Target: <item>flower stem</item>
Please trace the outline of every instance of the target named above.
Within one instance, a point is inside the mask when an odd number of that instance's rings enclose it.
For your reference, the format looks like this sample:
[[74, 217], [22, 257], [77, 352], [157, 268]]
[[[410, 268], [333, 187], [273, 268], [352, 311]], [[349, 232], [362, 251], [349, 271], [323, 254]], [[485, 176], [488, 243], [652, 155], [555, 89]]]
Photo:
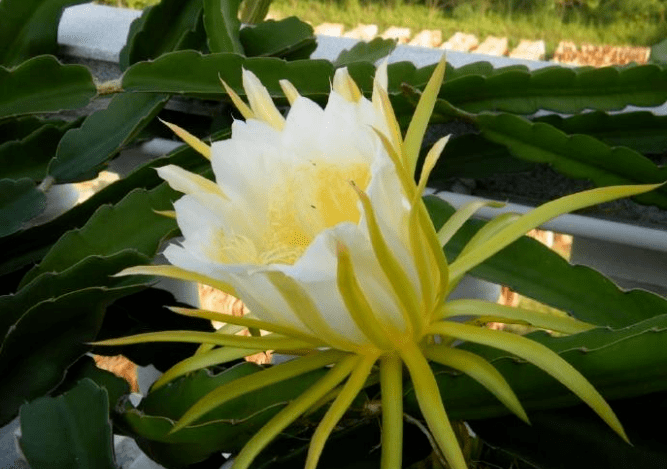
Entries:
[[382, 444], [381, 469], [400, 469], [402, 465], [403, 425], [402, 367], [402, 362], [397, 355], [388, 355], [381, 358], [380, 375], [382, 407]]

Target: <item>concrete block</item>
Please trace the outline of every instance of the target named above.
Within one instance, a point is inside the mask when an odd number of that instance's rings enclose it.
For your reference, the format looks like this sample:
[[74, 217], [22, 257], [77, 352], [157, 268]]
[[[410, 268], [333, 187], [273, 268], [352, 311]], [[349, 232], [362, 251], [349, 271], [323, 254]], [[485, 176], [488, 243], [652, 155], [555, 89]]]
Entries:
[[507, 54], [508, 50], [508, 38], [500, 38], [492, 36], [488, 36], [478, 47], [474, 52], [477, 53], [498, 56], [503, 56]]
[[478, 46], [479, 42], [476, 36], [471, 34], [466, 34], [461, 32], [457, 32], [439, 47], [442, 49], [445, 49], [455, 51], [466, 52], [470, 51], [474, 49]]
[[382, 38], [389, 39], [396, 39], [399, 44], [407, 44], [411, 36], [411, 31], [409, 28], [405, 28], [392, 26], [387, 29], [381, 36]]
[[439, 46], [442, 42], [442, 32], [439, 30], [423, 30], [418, 33], [409, 41], [409, 45], [424, 47], [435, 48]]
[[314, 28], [315, 35], [322, 35], [329, 36], [338, 37], [343, 35], [344, 28], [344, 24], [332, 23], [322, 23]]
[[509, 57], [516, 58], [520, 58], [532, 60], [543, 60], [545, 56], [546, 52], [545, 44], [543, 40], [535, 41], [521, 40], [518, 46], [509, 53]]
[[358, 24], [355, 28], [343, 34], [343, 37], [348, 38], [356, 39], [364, 41], [369, 41], [376, 37], [378, 33], [378, 26], [374, 24]]

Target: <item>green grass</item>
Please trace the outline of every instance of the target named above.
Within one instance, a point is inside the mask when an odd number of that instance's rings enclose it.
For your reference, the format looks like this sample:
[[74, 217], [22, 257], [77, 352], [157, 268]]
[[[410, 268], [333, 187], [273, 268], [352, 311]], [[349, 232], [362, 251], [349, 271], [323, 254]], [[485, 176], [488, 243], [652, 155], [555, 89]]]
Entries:
[[[565, 23], [555, 10], [544, 9], [530, 15], [524, 13], [502, 14], [490, 10], [482, 11], [464, 3], [462, 7], [448, 13], [442, 8], [430, 7], [426, 4], [444, 3], [435, 1], [418, 4], [406, 1], [393, 1], [399, 5], [393, 8], [388, 5], [392, 1], [340, 0], [274, 0], [270, 11], [280, 17], [296, 16], [314, 25], [326, 22], [344, 24], [348, 30], [361, 23], [378, 25], [380, 32], [391, 26], [410, 27], [414, 33], [424, 29], [442, 30], [443, 41], [458, 31], [475, 34], [481, 41], [488, 35], [507, 37], [512, 48], [522, 39], [544, 40], [547, 48], [547, 56], [551, 55], [560, 41], [567, 40], [579, 45], [586, 43], [597, 44], [650, 46], [667, 37], [667, 21], [656, 21], [652, 22], [640, 19], [617, 20], [600, 25], [580, 18]], [[157, 0], [101, 0], [104, 4], [140, 8], [157, 2]]]
[[547, 53], [552, 52], [561, 40], [568, 40], [578, 44], [588, 43], [598, 44], [650, 46], [667, 36], [667, 24], [657, 22], [653, 24], [642, 21], [618, 21], [604, 25], [586, 24], [582, 21], [566, 23], [562, 22], [555, 12], [544, 11], [531, 15], [520, 14], [502, 15], [491, 11], [479, 12], [469, 9], [448, 15], [443, 10], [422, 5], [405, 3], [395, 8], [391, 8], [379, 2], [370, 3], [347, 0], [347, 6], [345, 0], [273, 0], [271, 11], [279, 12], [283, 16], [294, 15], [315, 25], [325, 22], [340, 23], [345, 25], [346, 29], [354, 27], [359, 23], [373, 23], [378, 25], [380, 32], [390, 26], [410, 27], [414, 33], [424, 29], [442, 30], [443, 41], [458, 31], [475, 34], [481, 41], [488, 35], [508, 37], [511, 46], [517, 44], [520, 39], [544, 40], [547, 46]]

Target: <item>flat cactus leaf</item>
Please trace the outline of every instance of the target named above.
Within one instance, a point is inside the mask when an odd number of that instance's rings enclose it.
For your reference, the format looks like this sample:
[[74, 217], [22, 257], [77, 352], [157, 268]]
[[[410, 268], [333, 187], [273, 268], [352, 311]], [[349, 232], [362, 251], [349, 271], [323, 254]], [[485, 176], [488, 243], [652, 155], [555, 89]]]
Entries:
[[[42, 259], [50, 248], [66, 231], [82, 227], [99, 207], [105, 204], [116, 204], [131, 191], [135, 189], [153, 189], [163, 182], [154, 168], [170, 164], [174, 164], [195, 172], [211, 177], [210, 163], [185, 144], [166, 155], [144, 164], [122, 179], [111, 184], [82, 203], [77, 205], [59, 217], [48, 223], [31, 228], [0, 239], [0, 248], [11, 249], [12, 256], [0, 262], [0, 274], [11, 272], [31, 263], [35, 263]], [[230, 131], [226, 129], [211, 136], [212, 141], [227, 137]]]
[[26, 178], [16, 180], [8, 179], [0, 179], [0, 237], [8, 236], [20, 230], [22, 225], [26, 222], [43, 212], [46, 206], [46, 198], [43, 192], [38, 189], [33, 180]]
[[485, 75], [472, 75], [446, 80], [441, 89], [439, 97], [468, 112], [476, 113], [484, 111], [507, 112], [522, 114], [531, 114], [541, 109], [564, 113], [574, 113], [589, 109], [609, 111], [624, 109], [627, 105], [644, 106], [658, 106], [667, 101], [667, 67], [663, 65], [649, 64], [622, 67], [586, 68], [575, 69], [556, 66], [532, 71], [513, 69]]
[[307, 59], [317, 46], [313, 27], [295, 17], [289, 17], [278, 21], [270, 20], [262, 22], [256, 25], [243, 27], [240, 32], [240, 40], [246, 56], [251, 57], [280, 57], [288, 60]]
[[143, 288], [143, 286], [129, 286], [119, 288], [93, 287], [65, 294], [57, 298], [39, 303], [22, 315], [21, 319], [10, 328], [0, 348], [0, 368], [3, 378], [0, 382], [0, 399], [3, 404], [0, 408], [0, 426], [8, 423], [16, 414], [23, 403], [44, 395], [56, 387], [62, 380], [66, 369], [90, 348], [86, 343], [94, 340], [100, 328], [107, 306], [116, 299]]
[[153, 457], [156, 461], [169, 467], [180, 467], [204, 460], [214, 451], [236, 452], [271, 418], [294, 398], [323, 376], [326, 370], [317, 370], [241, 396], [217, 408], [201, 418], [199, 422], [169, 435], [177, 419], [195, 402], [209, 392], [225, 383], [253, 373], [261, 372], [261, 367], [250, 363], [242, 363], [215, 375], [206, 369], [196, 372], [168, 384], [147, 396], [136, 410], [127, 405], [122, 414], [122, 420], [119, 425], [137, 439], [141, 448]]
[[[664, 364], [667, 359], [667, 315], [660, 315], [622, 329], [599, 328], [566, 337], [555, 337], [543, 332], [535, 332], [525, 336], [552, 349], [584, 375], [607, 400], [629, 398], [667, 390], [667, 373]], [[563, 386], [535, 366], [499, 350], [475, 344], [463, 343], [459, 347], [477, 354], [491, 362], [508, 382], [531, 419], [531, 410], [566, 407], [581, 404], [580, 400]], [[511, 412], [485, 389], [468, 377], [454, 372], [448, 368], [433, 364], [433, 368], [442, 394], [444, 404], [451, 419], [481, 419], [507, 415]], [[406, 413], [418, 412], [414, 392], [407, 387], [405, 405]]]
[[119, 55], [119, 67], [124, 71], [132, 64], [142, 61], [154, 59], [165, 53], [177, 50], [194, 48], [199, 50], [204, 45], [205, 38], [201, 24], [203, 9], [202, 0], [164, 0], [156, 4], [145, 8], [141, 16], [132, 22], [125, 45]]
[[389, 55], [396, 47], [396, 41], [392, 39], [385, 39], [378, 37], [368, 42], [359, 42], [349, 49], [343, 50], [333, 62], [336, 68], [342, 67], [354, 62], [368, 62], [373, 63]]
[[156, 214], [153, 210], [168, 210], [176, 194], [165, 183], [150, 191], [140, 190], [133, 191], [117, 204], [113, 206], [106, 205], [99, 208], [82, 228], [70, 231], [63, 236], [53, 245], [40, 264], [27, 273], [20, 284], [21, 288], [44, 272], [61, 272], [91, 255], [108, 256], [127, 249], [133, 249], [142, 254], [152, 257], [156, 252], [161, 241], [176, 228], [175, 220]]
[[617, 114], [610, 114], [600, 111], [596, 111], [565, 118], [555, 114], [539, 117], [534, 121], [547, 123], [568, 134], [586, 134], [598, 139], [612, 147], [624, 146], [643, 154], [654, 154], [658, 155], [667, 152], [667, 116], [660, 116], [648, 111], [642, 111]]
[[56, 154], [56, 150], [63, 135], [69, 130], [80, 125], [81, 120], [79, 119], [67, 125], [61, 125], [57, 123], [45, 123], [21, 138], [21, 130], [28, 130], [27, 125], [22, 129], [17, 127], [18, 134], [15, 139], [0, 144], [0, 161], [2, 165], [0, 172], [0, 178], [16, 179], [29, 178], [36, 182], [43, 180], [46, 176], [49, 162]]
[[111, 276], [124, 268], [149, 262], [149, 258], [132, 250], [125, 250], [110, 256], [90, 256], [61, 272], [45, 272], [14, 294], [0, 296], [0, 337], [4, 338], [8, 331], [29, 309], [42, 302], [49, 301], [73, 291], [96, 286], [110, 288], [146, 283], [150, 280], [136, 276], [119, 278]]
[[21, 410], [21, 435], [19, 445], [32, 469], [113, 469], [117, 467], [114, 461], [112, 431], [109, 419], [108, 406], [108, 392], [89, 379], [84, 379], [71, 390], [58, 397], [42, 397], [23, 406]]
[[[509, 114], [493, 114], [484, 112], [475, 117], [475, 121], [484, 137], [496, 143], [504, 145], [516, 157], [533, 162], [550, 164], [554, 169], [571, 178], [589, 179], [598, 186], [658, 183], [667, 181], [667, 167], [658, 167], [648, 158], [627, 147], [611, 147], [591, 136], [582, 134], [568, 135], [551, 125], [541, 122], [533, 123], [520, 117]], [[667, 190], [664, 186], [651, 192], [633, 197], [637, 202], [667, 208]]]
[[58, 50], [57, 35], [60, 18], [64, 9], [69, 6], [83, 3], [87, 0], [5, 0], [0, 5], [0, 65], [11, 67], [16, 65], [37, 55], [46, 54], [55, 54]]
[[238, 15], [238, 11], [241, 0], [203, 0], [204, 10], [204, 24], [207, 36], [209, 49], [212, 53], [227, 52], [244, 55], [244, 50], [239, 37], [241, 24]]
[[31, 114], [49, 112], [55, 112], [66, 109], [75, 109], [86, 105], [97, 93], [90, 71], [86, 67], [79, 65], [62, 65], [54, 56], [42, 55], [29, 60], [12, 69], [0, 68], [0, 121], [6, 118], [26, 114]]
[[114, 96], [106, 109], [95, 112], [86, 118], [81, 127], [68, 131], [59, 142], [55, 156], [48, 165], [48, 172], [58, 183], [84, 181], [95, 178], [105, 163], [113, 157], [145, 127], [157, 114], [168, 100], [168, 96], [159, 94], [123, 93]]

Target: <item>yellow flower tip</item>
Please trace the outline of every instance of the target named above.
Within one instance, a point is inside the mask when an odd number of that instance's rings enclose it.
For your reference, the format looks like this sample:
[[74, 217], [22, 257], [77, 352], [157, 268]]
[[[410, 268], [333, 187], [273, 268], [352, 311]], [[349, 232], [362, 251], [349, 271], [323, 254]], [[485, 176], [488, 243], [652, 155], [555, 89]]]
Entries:
[[254, 114], [256, 118], [270, 125], [275, 129], [280, 131], [284, 128], [285, 120], [276, 107], [266, 88], [262, 84], [258, 77], [250, 71], [242, 68], [242, 76], [243, 86], [249, 101], [250, 108]]
[[146, 274], [143, 270], [143, 266], [132, 266], [134, 267], [129, 267], [122, 270], [110, 276], [115, 277], [120, 277], [134, 275], [146, 275]]
[[159, 120], [169, 128], [180, 138], [186, 143], [207, 159], [211, 160], [211, 147], [196, 137], [180, 127], [174, 124], [170, 123], [158, 118]]
[[357, 85], [349, 74], [347, 67], [336, 69], [334, 76], [333, 83], [333, 90], [342, 96], [348, 101], [354, 103], [358, 102], [361, 98], [362, 94]]
[[387, 73], [388, 65], [388, 60], [389, 59], [385, 58], [376, 69], [376, 73], [374, 79], [374, 86], [376, 85], [380, 88], [386, 91], [388, 88], [388, 71]]
[[293, 105], [296, 100], [300, 97], [300, 94], [294, 85], [289, 81], [285, 79], [280, 79], [279, 83], [283, 92], [291, 105]]
[[411, 174], [414, 173], [424, 135], [435, 105], [444, 77], [446, 66], [445, 56], [443, 56], [436, 67], [423, 92], [416, 107], [415, 112], [409, 126], [403, 143], [404, 147], [406, 166], [410, 171]]
[[163, 211], [153, 210], [154, 213], [158, 215], [164, 216], [168, 218], [176, 219], [176, 212], [174, 211]]
[[219, 73], [219, 79], [226, 92], [230, 97], [233, 103], [237, 109], [241, 114], [245, 120], [254, 119], [255, 115], [253, 111], [248, 106], [238, 95], [222, 78]]
[[438, 140], [429, 151], [425, 159], [420, 176], [418, 190], [416, 196], [421, 197], [425, 188], [430, 175], [441, 155], [451, 135], [448, 135]]

